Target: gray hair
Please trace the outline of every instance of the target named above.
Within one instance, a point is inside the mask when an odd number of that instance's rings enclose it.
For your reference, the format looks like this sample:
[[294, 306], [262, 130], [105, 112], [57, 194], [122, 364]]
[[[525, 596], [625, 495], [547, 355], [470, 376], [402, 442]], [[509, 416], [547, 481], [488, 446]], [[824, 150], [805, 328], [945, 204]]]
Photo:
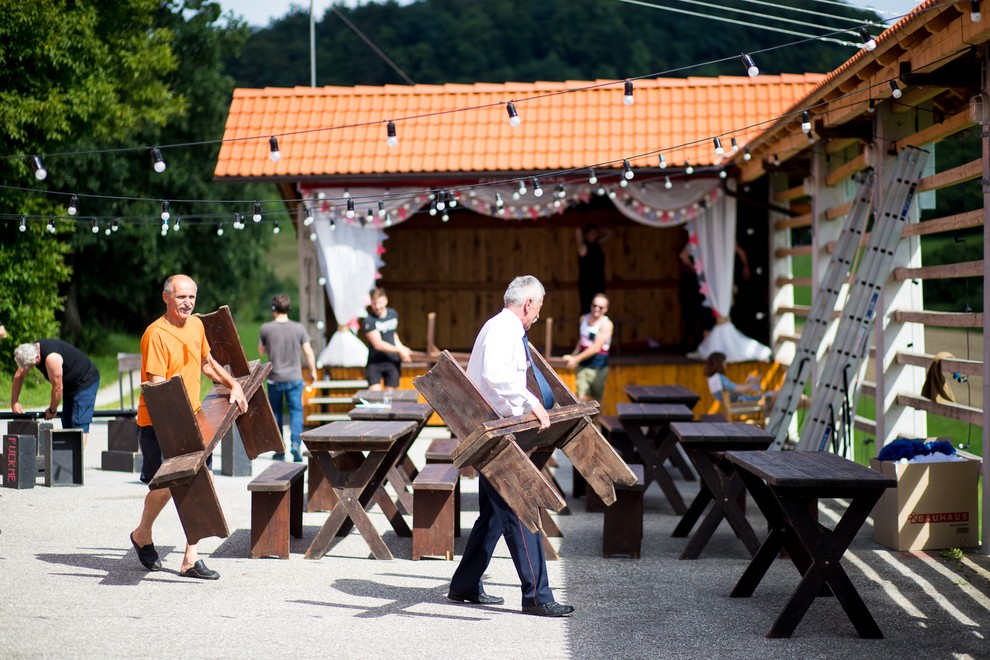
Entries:
[[176, 274], [167, 278], [164, 283], [163, 288], [165, 294], [172, 295], [174, 291], [174, 281], [178, 278], [182, 278], [189, 279], [198, 290], [198, 285], [196, 285], [195, 280], [188, 276], [183, 274]]
[[15, 361], [20, 368], [30, 368], [36, 365], [39, 354], [38, 349], [35, 343], [25, 343], [18, 346], [14, 352], [14, 357]]
[[518, 307], [524, 304], [528, 298], [536, 301], [542, 301], [545, 295], [545, 291], [544, 287], [536, 277], [529, 275], [515, 277], [511, 282], [506, 290], [504, 296], [504, 304], [506, 308]]

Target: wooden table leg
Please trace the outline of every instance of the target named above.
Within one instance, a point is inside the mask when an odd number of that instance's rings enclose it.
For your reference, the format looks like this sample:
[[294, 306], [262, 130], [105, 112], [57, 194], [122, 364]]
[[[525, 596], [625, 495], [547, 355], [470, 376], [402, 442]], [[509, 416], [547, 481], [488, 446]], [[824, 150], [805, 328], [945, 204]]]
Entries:
[[874, 490], [867, 495], [855, 497], [835, 528], [831, 531], [821, 525], [808, 511], [808, 497], [781, 498], [781, 507], [812, 560], [799, 585], [774, 623], [768, 636], [772, 638], [789, 637], [826, 584], [840, 604], [862, 638], [877, 639], [884, 637], [879, 627], [840, 563], [841, 558], [882, 494]]
[[673, 444], [676, 445], [676, 441], [672, 440], [666, 441], [657, 446], [652, 438], [647, 437], [638, 426], [631, 425], [626, 428], [628, 436], [639, 453], [644, 465], [645, 488], [649, 486], [651, 481], [656, 481], [668, 500], [675, 513], [684, 515], [687, 511], [687, 507], [669, 474], [663, 466], [663, 462], [668, 457]]
[[702, 481], [702, 487], [708, 490], [711, 494], [714, 504], [682, 553], [680, 559], [697, 559], [724, 517], [728, 521], [751, 555], [755, 557], [760, 545], [759, 541], [739, 505], [738, 495], [743, 490], [743, 484], [733, 470], [727, 474], [719, 465], [719, 457], [705, 452], [692, 452], [691, 456]]
[[[679, 538], [687, 537], [710, 503], [712, 502], [713, 496], [711, 491], [706, 484], [704, 478], [702, 477], [699, 490], [696, 496], [679, 522], [672, 533], [672, 537]], [[698, 456], [695, 452], [691, 452], [689, 456], [696, 465], [699, 460], [706, 460], [702, 456]], [[696, 470], [701, 474], [701, 470], [696, 466]]]
[[392, 486], [395, 491], [396, 495], [395, 505], [401, 515], [412, 515], [413, 497], [411, 490], [411, 483], [401, 464], [398, 466], [394, 466], [389, 469], [387, 473], [387, 480]]

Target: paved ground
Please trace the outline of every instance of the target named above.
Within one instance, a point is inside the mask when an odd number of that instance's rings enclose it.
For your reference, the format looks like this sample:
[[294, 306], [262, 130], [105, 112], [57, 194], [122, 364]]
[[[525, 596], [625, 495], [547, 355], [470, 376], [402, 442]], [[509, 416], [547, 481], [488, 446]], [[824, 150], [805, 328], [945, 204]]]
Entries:
[[[557, 518], [565, 537], [553, 540], [563, 559], [550, 565], [551, 583], [558, 599], [578, 608], [568, 619], [544, 619], [520, 614], [518, 581], [504, 545], [499, 546], [486, 579], [488, 592], [507, 598], [505, 607], [453, 605], [444, 598], [455, 563], [438, 560], [410, 561], [410, 540], [384, 533], [396, 561], [373, 561], [359, 535], [351, 533], [318, 562], [301, 557], [327, 514], [305, 514], [305, 538], [293, 541], [291, 560], [248, 560], [250, 509], [246, 477], [217, 476], [215, 480], [232, 534], [228, 539], [204, 539], [200, 548], [209, 566], [222, 572], [220, 581], [206, 582], [177, 577], [183, 538], [173, 507], [166, 508], [155, 531], [166, 570], [149, 574], [140, 567], [127, 536], [138, 520], [145, 489], [132, 474], [100, 471], [100, 451], [106, 447], [106, 426], [96, 424], [86, 451], [85, 486], [0, 491], [0, 658], [99, 657], [259, 658], [264, 657], [407, 658], [601, 658], [990, 658], [990, 561], [975, 554], [960, 562], [943, 560], [938, 553], [898, 553], [874, 544], [869, 525], [860, 534], [843, 564], [887, 637], [882, 640], [861, 640], [834, 599], [819, 598], [791, 639], [771, 640], [764, 636], [799, 579], [789, 562], [778, 560], [752, 598], [730, 599], [727, 595], [747, 564], [742, 546], [724, 525], [698, 561], [677, 560], [685, 541], [669, 537], [676, 521], [655, 485], [647, 493], [642, 559], [601, 559], [602, 514], [585, 513], [582, 499], [573, 503], [574, 514]], [[468, 530], [477, 511], [476, 487], [465, 480], [463, 523]], [[824, 501], [821, 520], [828, 522], [841, 508], [841, 502]], [[559, 482], [570, 493], [569, 467], [558, 469]], [[382, 531], [388, 525], [375, 508], [373, 518]], [[260, 457], [253, 466], [258, 474], [270, 461]], [[677, 482], [687, 495], [697, 487], [693, 483]], [[412, 457], [419, 461], [423, 449], [418, 442]]]

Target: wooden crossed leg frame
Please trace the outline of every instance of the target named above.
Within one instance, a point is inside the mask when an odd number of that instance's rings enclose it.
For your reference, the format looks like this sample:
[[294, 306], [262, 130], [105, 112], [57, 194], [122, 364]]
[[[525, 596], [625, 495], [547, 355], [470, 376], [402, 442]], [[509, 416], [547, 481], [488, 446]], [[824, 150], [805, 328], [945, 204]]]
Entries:
[[157, 438], [165, 460], [150, 484], [151, 489], [169, 488], [188, 542], [194, 544], [208, 536], [228, 537], [229, 530], [218, 500], [210, 472], [202, 468], [235, 420], [247, 455], [251, 460], [264, 451], [283, 451], [282, 435], [261, 384], [271, 369], [270, 363], [262, 364], [258, 361], [247, 361], [228, 307], [224, 306], [212, 314], [200, 315], [214, 359], [229, 370], [240, 384], [249, 403], [247, 412], [241, 414], [236, 405], [229, 403], [230, 390], [217, 384], [208, 393], [199, 412], [194, 413], [180, 376], [161, 383], [142, 383], [141, 387]]
[[[447, 350], [441, 353], [436, 365], [425, 375], [414, 378], [413, 383], [460, 441], [453, 454], [454, 466], [473, 466], [491, 483], [524, 524], [534, 533], [542, 529], [541, 508], [560, 512], [566, 505], [562, 496], [541, 470], [553, 450], [559, 447], [606, 505], [616, 501], [614, 483], [632, 485], [637, 478], [591, 422], [598, 409], [597, 402], [579, 402], [538, 352], [532, 348], [533, 365], [544, 374], [559, 405], [548, 411], [551, 427], [542, 431], [534, 413], [502, 419], [469, 379], [466, 373]], [[531, 391], [538, 391], [534, 376], [530, 373], [528, 386]]]

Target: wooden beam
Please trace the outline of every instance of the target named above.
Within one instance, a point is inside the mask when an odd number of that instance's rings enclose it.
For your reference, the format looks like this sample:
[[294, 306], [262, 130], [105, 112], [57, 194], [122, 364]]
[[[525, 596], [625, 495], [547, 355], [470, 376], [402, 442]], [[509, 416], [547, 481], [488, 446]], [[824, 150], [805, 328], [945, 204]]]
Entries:
[[811, 277], [778, 277], [775, 281], [776, 286], [781, 287], [789, 284], [795, 286], [812, 286], [813, 280]]
[[975, 312], [963, 313], [923, 311], [894, 311], [893, 316], [895, 321], [899, 323], [906, 323], [911, 322], [940, 327], [975, 328], [983, 328], [983, 322], [984, 314]]
[[781, 202], [790, 201], [810, 196], [805, 190], [803, 184], [792, 188], [778, 192], [774, 194], [774, 202]]
[[975, 261], [910, 268], [899, 267], [893, 270], [893, 276], [896, 281], [903, 281], [913, 279], [929, 280], [974, 277], [983, 277], [983, 260]]
[[812, 225], [812, 215], [808, 213], [802, 215], [777, 221], [773, 223], [773, 230], [778, 231], [790, 228], [809, 227]]
[[932, 125], [916, 133], [906, 136], [896, 142], [896, 147], [900, 148], [911, 146], [922, 148], [929, 143], [941, 141], [952, 135], [975, 125], [970, 119], [968, 110], [952, 116], [940, 123]]
[[857, 157], [842, 165], [830, 171], [826, 177], [826, 185], [835, 185], [857, 173], [867, 168], [865, 153], [861, 153]]
[[899, 394], [895, 397], [898, 405], [910, 407], [965, 423], [983, 426], [983, 411], [977, 408], [953, 403], [937, 403], [919, 395]]
[[787, 248], [777, 248], [774, 252], [774, 258], [784, 258], [789, 256], [810, 255], [813, 253], [814, 246], [809, 244], [810, 245], [803, 245]]
[[[942, 373], [957, 373], [969, 376], [982, 376], [983, 361], [946, 358], [940, 362]], [[895, 356], [895, 362], [899, 364], [928, 368], [934, 356], [930, 354], [907, 352], [898, 352]]]
[[802, 317], [808, 317], [810, 314], [810, 306], [794, 306], [788, 306], [778, 307], [775, 311], [775, 315], [781, 315], [789, 313]]
[[982, 163], [979, 158], [970, 162], [925, 178], [921, 179], [918, 186], [918, 192], [922, 192], [940, 189], [979, 178], [982, 172]]
[[921, 236], [947, 232], [980, 226], [983, 224], [984, 209], [979, 209], [973, 211], [937, 218], [914, 224], [909, 224], [903, 228], [902, 236]]
[[854, 419], [854, 428], [868, 434], [876, 436], [876, 423], [874, 420], [870, 420], [864, 417], [857, 415]]
[[834, 220], [842, 217], [848, 214], [848, 213], [851, 208], [852, 203], [851, 201], [843, 204], [826, 209], [825, 214], [825, 220]]

